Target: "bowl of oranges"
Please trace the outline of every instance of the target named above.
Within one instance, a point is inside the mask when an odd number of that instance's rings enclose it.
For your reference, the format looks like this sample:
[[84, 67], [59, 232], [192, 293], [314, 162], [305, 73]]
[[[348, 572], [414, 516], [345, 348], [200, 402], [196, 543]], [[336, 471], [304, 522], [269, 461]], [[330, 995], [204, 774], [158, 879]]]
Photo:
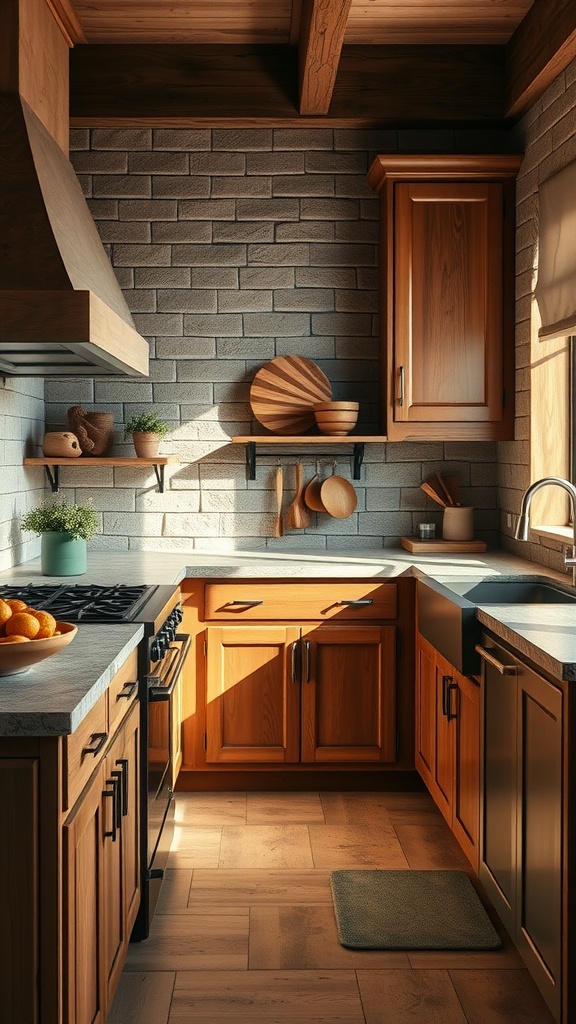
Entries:
[[56, 620], [48, 611], [28, 607], [24, 601], [17, 599], [3, 599], [0, 595], [0, 676], [9, 675], [26, 672], [31, 666], [57, 653], [72, 642], [77, 632], [77, 627], [73, 624]]

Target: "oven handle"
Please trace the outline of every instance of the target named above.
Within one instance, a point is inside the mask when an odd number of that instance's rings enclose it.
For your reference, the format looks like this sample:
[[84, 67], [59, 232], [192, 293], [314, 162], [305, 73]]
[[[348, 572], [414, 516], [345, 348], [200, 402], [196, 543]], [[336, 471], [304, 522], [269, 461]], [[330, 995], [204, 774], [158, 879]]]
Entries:
[[148, 694], [149, 703], [155, 703], [169, 700], [178, 682], [182, 667], [190, 648], [192, 639], [191, 635], [187, 634], [176, 633], [174, 640], [183, 641], [182, 646], [176, 659], [170, 668], [168, 675], [170, 681], [167, 685], [157, 686], [153, 685], [149, 687]]

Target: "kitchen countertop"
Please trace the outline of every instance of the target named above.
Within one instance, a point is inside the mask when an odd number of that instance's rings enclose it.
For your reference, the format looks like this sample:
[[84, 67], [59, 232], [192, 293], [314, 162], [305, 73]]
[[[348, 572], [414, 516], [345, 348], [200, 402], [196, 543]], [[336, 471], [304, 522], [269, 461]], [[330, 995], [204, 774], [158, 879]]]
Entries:
[[[177, 584], [186, 578], [234, 579], [257, 578], [285, 579], [298, 578], [388, 578], [426, 575], [440, 582], [463, 577], [480, 579], [493, 575], [542, 575], [566, 583], [567, 577], [502, 551], [455, 555], [416, 555], [401, 549], [384, 549], [380, 552], [310, 554], [291, 551], [222, 553], [139, 551], [89, 551], [88, 572], [80, 577], [48, 577], [41, 574], [39, 558], [0, 573], [0, 595], [3, 583], [73, 583]], [[141, 624], [80, 627], [75, 642], [59, 654], [57, 664], [48, 659], [23, 676], [0, 677], [0, 736], [64, 735], [76, 728], [143, 634]], [[576, 680], [576, 630], [574, 626], [574, 609], [571, 605], [493, 606], [476, 609], [479, 621], [557, 679]]]
[[112, 679], [143, 636], [143, 626], [138, 624], [79, 626], [76, 637], [70, 645], [56, 655], [30, 668], [28, 672], [9, 676], [0, 676], [0, 736], [58, 736], [73, 732], [109, 685]]

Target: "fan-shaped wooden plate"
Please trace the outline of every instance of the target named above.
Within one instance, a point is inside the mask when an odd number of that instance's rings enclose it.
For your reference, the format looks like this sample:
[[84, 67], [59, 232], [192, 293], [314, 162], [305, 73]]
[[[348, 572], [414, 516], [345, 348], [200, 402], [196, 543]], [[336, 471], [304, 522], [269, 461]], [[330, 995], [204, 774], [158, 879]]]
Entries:
[[302, 434], [315, 423], [314, 404], [331, 399], [331, 385], [324, 373], [315, 363], [305, 357], [289, 355], [278, 357], [266, 364], [256, 373], [250, 389], [250, 405], [255, 418], [272, 432], [279, 434]]

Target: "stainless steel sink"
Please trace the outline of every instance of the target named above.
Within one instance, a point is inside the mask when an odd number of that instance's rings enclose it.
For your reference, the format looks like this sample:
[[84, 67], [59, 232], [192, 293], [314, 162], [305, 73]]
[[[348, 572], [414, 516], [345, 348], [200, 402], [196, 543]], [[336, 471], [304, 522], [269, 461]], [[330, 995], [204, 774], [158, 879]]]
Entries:
[[417, 606], [419, 631], [449, 662], [466, 675], [479, 673], [480, 663], [475, 647], [480, 639], [481, 627], [476, 615], [476, 608], [480, 606], [499, 605], [576, 604], [576, 593], [572, 588], [538, 576], [517, 576], [513, 577], [492, 577], [481, 579], [465, 579], [438, 581], [425, 577], [417, 580]]

